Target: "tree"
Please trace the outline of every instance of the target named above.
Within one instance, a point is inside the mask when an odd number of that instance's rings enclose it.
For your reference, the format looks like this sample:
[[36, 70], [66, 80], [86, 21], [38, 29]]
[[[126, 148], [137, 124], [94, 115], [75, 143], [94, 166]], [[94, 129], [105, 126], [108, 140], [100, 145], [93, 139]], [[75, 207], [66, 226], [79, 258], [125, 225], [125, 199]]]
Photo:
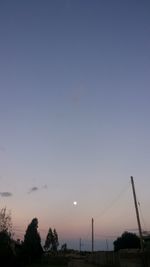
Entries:
[[12, 241], [11, 237], [12, 233], [12, 223], [11, 216], [10, 212], [7, 212], [6, 208], [2, 208], [0, 211], [0, 261], [3, 266], [10, 265], [8, 266], [12, 266], [14, 260], [15, 254], [14, 256], [14, 252], [12, 248]]
[[50, 227], [45, 241], [44, 249], [46, 250], [51, 249], [53, 241], [53, 233], [51, 228]]
[[34, 261], [40, 259], [43, 252], [43, 250], [41, 244], [41, 239], [37, 229], [38, 227], [38, 219], [36, 218], [34, 218], [28, 226], [24, 237], [23, 248], [24, 255], [27, 259], [28, 257], [28, 261]]
[[65, 242], [63, 245], [62, 243], [61, 250], [62, 252], [66, 252], [67, 250], [67, 244]]
[[7, 232], [10, 236], [12, 233], [12, 224], [11, 213], [9, 212], [7, 212], [6, 208], [2, 208], [0, 211], [0, 232]]
[[12, 241], [9, 234], [5, 231], [1, 231], [0, 234], [0, 261], [3, 267], [4, 266], [12, 266], [15, 258], [15, 256], [14, 252], [12, 248]]
[[52, 250], [56, 252], [57, 250], [59, 245], [58, 236], [56, 229], [54, 229], [53, 234], [53, 239]]
[[121, 249], [137, 248], [140, 248], [140, 240], [139, 238], [136, 234], [128, 232], [124, 232], [121, 236], [122, 237], [118, 237], [114, 242], [114, 251], [117, 251]]
[[56, 252], [59, 245], [58, 236], [56, 229], [55, 228], [52, 232], [52, 230], [50, 227], [45, 241], [44, 249], [48, 250], [49, 249], [54, 252]]

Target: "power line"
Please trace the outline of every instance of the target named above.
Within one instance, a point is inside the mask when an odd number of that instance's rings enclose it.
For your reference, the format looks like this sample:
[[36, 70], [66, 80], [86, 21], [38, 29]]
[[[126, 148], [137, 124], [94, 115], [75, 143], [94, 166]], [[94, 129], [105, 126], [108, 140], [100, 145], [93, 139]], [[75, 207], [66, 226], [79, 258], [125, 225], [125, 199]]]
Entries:
[[103, 216], [107, 211], [113, 207], [124, 194], [126, 192], [129, 190], [130, 184], [128, 183], [129, 184], [125, 186], [118, 195], [117, 197], [116, 197], [112, 200], [110, 205], [107, 206], [109, 207], [104, 208], [101, 213], [100, 216]]
[[147, 232], [147, 228], [145, 220], [143, 214], [139, 200], [138, 199], [138, 204], [140, 213], [144, 227]]

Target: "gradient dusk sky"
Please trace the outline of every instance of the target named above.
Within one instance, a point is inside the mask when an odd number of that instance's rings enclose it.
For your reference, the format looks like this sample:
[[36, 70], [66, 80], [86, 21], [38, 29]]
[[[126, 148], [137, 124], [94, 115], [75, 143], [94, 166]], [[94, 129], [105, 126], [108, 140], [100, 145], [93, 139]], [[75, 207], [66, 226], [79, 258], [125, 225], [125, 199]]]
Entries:
[[[130, 176], [134, 175], [137, 194], [142, 213], [142, 225], [144, 229], [150, 230], [150, 213], [148, 209], [150, 197], [150, 52], [150, 2], [145, 0], [7, 0], [0, 0], [0, 7], [0, 206], [11, 210], [14, 228], [16, 236], [23, 235], [27, 226], [34, 216], [39, 219], [39, 231], [43, 238], [50, 225], [56, 228], [62, 240], [77, 238], [90, 238], [90, 226], [92, 216], [95, 222], [95, 239], [107, 238], [121, 234], [124, 230], [137, 228], [130, 180]], [[78, 201], [77, 207], [73, 205], [73, 201]]]

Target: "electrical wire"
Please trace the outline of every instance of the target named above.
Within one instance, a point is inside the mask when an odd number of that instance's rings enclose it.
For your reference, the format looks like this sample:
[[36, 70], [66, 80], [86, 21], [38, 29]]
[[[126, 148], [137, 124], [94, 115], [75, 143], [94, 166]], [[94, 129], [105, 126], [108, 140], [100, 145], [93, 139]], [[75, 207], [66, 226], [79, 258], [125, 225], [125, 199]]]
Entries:
[[141, 207], [141, 205], [138, 199], [138, 203], [140, 214], [142, 221], [142, 222], [144, 226], [144, 231], [149, 231], [147, 229], [146, 222], [144, 218], [143, 213]]
[[129, 184], [125, 186], [117, 196], [118, 197], [115, 197], [107, 207], [103, 209], [100, 215], [100, 217], [101, 217], [107, 213], [109, 209], [110, 210], [118, 201], [125, 193], [126, 192], [129, 190], [130, 184], [128, 183]]

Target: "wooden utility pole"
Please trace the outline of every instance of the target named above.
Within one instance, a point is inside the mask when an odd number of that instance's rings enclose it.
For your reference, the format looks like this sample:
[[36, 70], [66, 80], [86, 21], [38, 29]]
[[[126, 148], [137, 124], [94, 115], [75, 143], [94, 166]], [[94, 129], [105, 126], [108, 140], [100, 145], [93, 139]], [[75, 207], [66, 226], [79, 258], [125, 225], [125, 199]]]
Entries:
[[94, 250], [94, 219], [92, 217], [92, 254]]
[[108, 240], [106, 238], [106, 251], [110, 251], [109, 250]]
[[79, 240], [79, 251], [81, 254], [81, 245], [82, 247], [81, 237]]
[[136, 195], [134, 183], [134, 180], [132, 176], [131, 177], [131, 181], [133, 193], [134, 202], [135, 206], [136, 214], [138, 226], [140, 239], [142, 253], [144, 250], [143, 241], [142, 230], [141, 226], [139, 213], [138, 208], [137, 200]]

